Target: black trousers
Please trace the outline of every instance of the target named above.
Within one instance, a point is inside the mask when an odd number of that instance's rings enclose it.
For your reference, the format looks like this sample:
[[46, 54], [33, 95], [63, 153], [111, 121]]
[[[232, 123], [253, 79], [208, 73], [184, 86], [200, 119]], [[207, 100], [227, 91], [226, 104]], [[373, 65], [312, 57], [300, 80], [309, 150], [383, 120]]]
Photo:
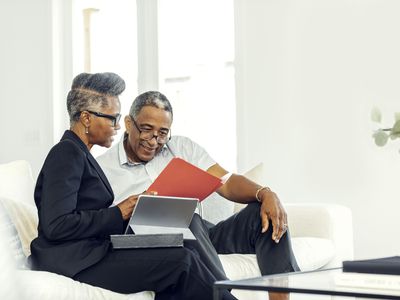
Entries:
[[[135, 249], [110, 251], [108, 255], [98, 263], [78, 273], [73, 279], [121, 293], [132, 293], [145, 290], [151, 290], [156, 292], [156, 299], [212, 299], [212, 286], [215, 281], [227, 279], [218, 255], [234, 253], [249, 254], [256, 254], [262, 275], [295, 271], [299, 270], [291, 248], [289, 233], [285, 234], [277, 245], [271, 238], [272, 232], [272, 225], [266, 233], [261, 234], [261, 220], [259, 216], [260, 205], [253, 202], [241, 211], [226, 220], [214, 225], [195, 215], [190, 226], [197, 240], [185, 242], [184, 248]], [[223, 299], [236, 299], [227, 291], [222, 295]]]
[[262, 275], [300, 271], [293, 253], [289, 231], [283, 236], [278, 244], [272, 240], [272, 223], [264, 234], [261, 231], [260, 204], [256, 202], [249, 204], [239, 212], [225, 220], [215, 225], [200, 218], [197, 214], [190, 227], [198, 241], [189, 241], [185, 242], [185, 246], [192, 249], [199, 254], [202, 260], [208, 267], [218, 280], [225, 280], [226, 278], [222, 265], [217, 254], [256, 254], [259, 267]]
[[262, 227], [260, 215], [260, 203], [254, 202], [249, 204], [243, 209], [226, 220], [222, 221], [215, 225], [208, 223], [209, 235], [211, 241], [218, 254], [231, 254], [235, 253], [244, 254], [256, 254], [258, 264], [262, 275], [266, 275], [299, 271], [299, 268], [292, 250], [289, 230], [285, 233], [277, 244], [272, 239], [272, 222], [266, 232], [262, 233]]
[[[184, 247], [182, 248], [135, 249], [128, 249], [112, 251], [96, 264], [82, 271], [73, 277], [75, 280], [121, 293], [133, 293], [147, 290], [156, 291], [156, 300], [170, 300], [174, 299], [178, 300], [193, 299], [197, 300], [212, 299], [212, 291], [213, 283], [217, 280], [208, 268], [201, 260], [196, 252], [190, 249]], [[223, 300], [236, 299], [227, 291], [223, 294]]]

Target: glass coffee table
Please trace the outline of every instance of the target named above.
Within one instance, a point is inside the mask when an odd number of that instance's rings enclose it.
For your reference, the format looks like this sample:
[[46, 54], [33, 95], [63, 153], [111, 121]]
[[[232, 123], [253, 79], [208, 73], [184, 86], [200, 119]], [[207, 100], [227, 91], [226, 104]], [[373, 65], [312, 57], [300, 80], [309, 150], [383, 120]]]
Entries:
[[214, 285], [214, 300], [220, 300], [220, 292], [224, 289], [237, 289], [259, 291], [266, 291], [292, 293], [338, 296], [380, 299], [400, 299], [400, 290], [383, 290], [364, 288], [349, 287], [339, 286], [335, 284], [334, 279], [335, 275], [342, 272], [341, 268], [336, 269], [330, 269], [307, 272], [298, 272], [265, 276], [261, 277], [241, 280], [233, 280], [217, 281]]

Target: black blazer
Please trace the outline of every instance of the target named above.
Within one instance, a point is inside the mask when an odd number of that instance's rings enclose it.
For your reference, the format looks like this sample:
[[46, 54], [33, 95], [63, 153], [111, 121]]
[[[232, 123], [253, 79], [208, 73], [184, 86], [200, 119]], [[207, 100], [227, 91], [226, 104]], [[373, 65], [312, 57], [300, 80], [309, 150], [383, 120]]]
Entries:
[[34, 195], [39, 217], [38, 232], [38, 237], [31, 242], [31, 255], [30, 259], [33, 269], [53, 272], [67, 276], [72, 277], [79, 272], [101, 260], [107, 253], [110, 247], [109, 234], [123, 234], [123, 221], [121, 213], [117, 206], [109, 208], [113, 201], [114, 196], [110, 185], [102, 170], [81, 139], [73, 131], [66, 130], [60, 142], [51, 149], [45, 161], [37, 180]]

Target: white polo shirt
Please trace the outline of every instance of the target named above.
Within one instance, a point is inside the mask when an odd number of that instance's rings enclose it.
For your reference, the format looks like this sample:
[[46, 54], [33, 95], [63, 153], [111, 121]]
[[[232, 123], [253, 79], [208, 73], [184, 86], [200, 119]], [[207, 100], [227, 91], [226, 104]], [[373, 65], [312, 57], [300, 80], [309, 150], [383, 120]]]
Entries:
[[179, 157], [200, 168], [206, 170], [216, 163], [203, 148], [188, 138], [181, 136], [174, 136], [153, 159], [146, 163], [130, 163], [127, 158], [123, 144], [125, 136], [124, 134], [119, 142], [105, 153], [96, 158], [108, 179], [114, 192], [115, 197], [113, 206], [124, 200], [129, 196], [139, 194], [143, 192], [148, 188], [170, 161], [173, 157]]

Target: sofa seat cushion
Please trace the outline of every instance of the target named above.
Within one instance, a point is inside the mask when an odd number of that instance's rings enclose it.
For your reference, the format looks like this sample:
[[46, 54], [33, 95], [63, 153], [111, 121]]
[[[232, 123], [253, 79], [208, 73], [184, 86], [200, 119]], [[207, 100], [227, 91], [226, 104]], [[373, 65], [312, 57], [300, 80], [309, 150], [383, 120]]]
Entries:
[[[299, 266], [302, 271], [308, 271], [317, 269], [324, 266], [326, 264], [335, 256], [335, 249], [331, 240], [321, 238], [307, 237], [298, 237], [296, 238], [292, 238], [292, 247]], [[252, 254], [243, 255], [241, 254], [228, 254], [224, 255], [219, 255], [221, 261], [223, 265], [227, 277], [232, 280], [255, 277], [260, 276], [261, 274], [257, 264], [256, 255]]]
[[292, 239], [292, 244], [293, 250], [300, 269], [303, 271], [310, 271], [315, 270], [321, 268], [334, 258], [336, 251], [335, 247], [332, 240], [328, 239], [312, 237], [297, 237]]
[[20, 295], [28, 297], [22, 299], [39, 300], [48, 300], [52, 299], [63, 300], [106, 300], [110, 299], [117, 300], [154, 300], [154, 292], [147, 291], [131, 294], [122, 294], [113, 292], [102, 288], [96, 287], [83, 283], [79, 282], [67, 277], [53, 273], [42, 271], [21, 270], [17, 271], [18, 279], [24, 286], [27, 295]]

